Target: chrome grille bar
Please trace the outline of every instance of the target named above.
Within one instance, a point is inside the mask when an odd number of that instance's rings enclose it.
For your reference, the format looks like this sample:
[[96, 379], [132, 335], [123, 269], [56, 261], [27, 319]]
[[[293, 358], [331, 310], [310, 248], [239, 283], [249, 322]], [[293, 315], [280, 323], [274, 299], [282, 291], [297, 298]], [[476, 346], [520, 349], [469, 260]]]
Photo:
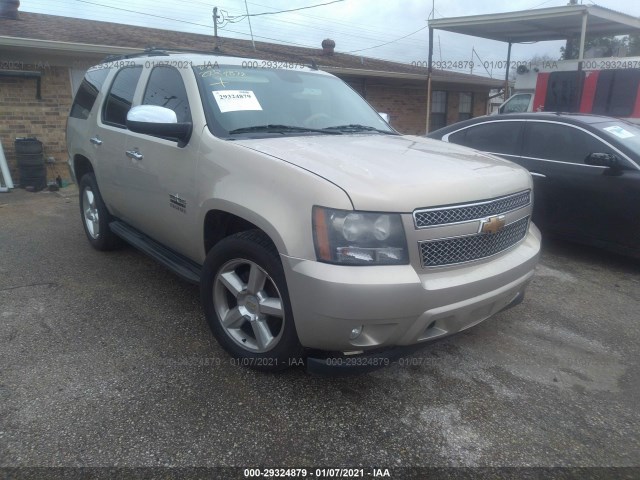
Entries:
[[413, 214], [415, 227], [418, 229], [441, 225], [464, 222], [481, 219], [493, 215], [506, 213], [531, 204], [531, 191], [527, 190], [514, 194], [471, 204], [457, 205], [442, 207], [428, 208], [416, 210]]
[[496, 234], [478, 234], [419, 242], [422, 267], [435, 267], [458, 264], [493, 256], [511, 247], [523, 239], [527, 233], [529, 222], [529, 215], [506, 226]]

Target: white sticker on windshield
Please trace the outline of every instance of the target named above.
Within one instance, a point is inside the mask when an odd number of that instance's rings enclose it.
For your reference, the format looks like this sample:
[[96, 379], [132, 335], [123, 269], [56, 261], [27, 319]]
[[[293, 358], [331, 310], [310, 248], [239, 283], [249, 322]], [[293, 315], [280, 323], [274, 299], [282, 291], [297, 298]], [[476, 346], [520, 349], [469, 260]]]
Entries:
[[632, 133], [619, 126], [609, 126], [611, 127], [606, 127], [603, 129], [615, 135], [620, 138], [628, 138], [636, 136]]
[[262, 110], [261, 106], [253, 92], [254, 91], [240, 90], [224, 90], [220, 91], [213, 91], [212, 93], [216, 102], [222, 113], [237, 111], [243, 111]]

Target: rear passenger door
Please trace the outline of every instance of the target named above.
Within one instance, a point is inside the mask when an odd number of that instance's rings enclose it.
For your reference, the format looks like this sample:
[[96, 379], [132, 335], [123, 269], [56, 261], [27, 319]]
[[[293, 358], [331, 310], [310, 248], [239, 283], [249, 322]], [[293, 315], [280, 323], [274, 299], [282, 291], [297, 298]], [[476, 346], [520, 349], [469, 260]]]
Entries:
[[128, 132], [126, 125], [126, 115], [131, 107], [142, 71], [142, 66], [121, 68], [115, 75], [101, 108], [96, 124], [96, 132], [91, 139], [98, 159], [96, 173], [99, 187], [103, 198], [112, 214], [119, 218], [128, 219], [130, 212], [125, 193], [123, 181], [125, 177], [124, 171], [127, 160], [125, 152], [126, 140]]

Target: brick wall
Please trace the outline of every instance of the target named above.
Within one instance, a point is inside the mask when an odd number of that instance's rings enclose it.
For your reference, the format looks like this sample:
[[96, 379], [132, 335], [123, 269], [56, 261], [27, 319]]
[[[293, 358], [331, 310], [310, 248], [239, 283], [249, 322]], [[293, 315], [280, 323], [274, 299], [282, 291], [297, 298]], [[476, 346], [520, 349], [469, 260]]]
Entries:
[[68, 180], [69, 176], [66, 164], [65, 128], [66, 120], [72, 101], [69, 71], [68, 67], [48, 67], [42, 70], [41, 91], [41, 100], [36, 100], [36, 80], [25, 78], [10, 78], [0, 77], [0, 137], [14, 183], [19, 182], [14, 143], [16, 137], [35, 137], [43, 143], [45, 159], [51, 156], [56, 159], [56, 165], [47, 167], [48, 180], [54, 180], [57, 172], [63, 178]]
[[[390, 114], [390, 123], [398, 131], [405, 134], [424, 135], [426, 122], [426, 86], [424, 82], [409, 83], [398, 81], [367, 80], [366, 82], [351, 78], [342, 78], [363, 96], [378, 111]], [[459, 92], [473, 92], [473, 117], [485, 115], [488, 98], [488, 90], [466, 89], [459, 87], [457, 91], [450, 85], [442, 85], [434, 84], [433, 90], [447, 90], [447, 125], [458, 122], [459, 98]]]
[[403, 88], [384, 86], [369, 86], [366, 92], [366, 98], [374, 107], [377, 111], [389, 114], [390, 122], [393, 127], [402, 133], [419, 135], [425, 133], [426, 111], [426, 92], [416, 88]]

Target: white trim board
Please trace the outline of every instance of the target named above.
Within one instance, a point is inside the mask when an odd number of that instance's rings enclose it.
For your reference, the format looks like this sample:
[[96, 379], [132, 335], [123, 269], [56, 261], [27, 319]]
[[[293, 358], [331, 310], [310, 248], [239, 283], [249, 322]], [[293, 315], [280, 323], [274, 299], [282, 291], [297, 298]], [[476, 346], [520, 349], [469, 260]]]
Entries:
[[[14, 188], [14, 186], [4, 153], [1, 140], [0, 143], [0, 191], [7, 191]], [[2, 184], [5, 184], [3, 189]]]

